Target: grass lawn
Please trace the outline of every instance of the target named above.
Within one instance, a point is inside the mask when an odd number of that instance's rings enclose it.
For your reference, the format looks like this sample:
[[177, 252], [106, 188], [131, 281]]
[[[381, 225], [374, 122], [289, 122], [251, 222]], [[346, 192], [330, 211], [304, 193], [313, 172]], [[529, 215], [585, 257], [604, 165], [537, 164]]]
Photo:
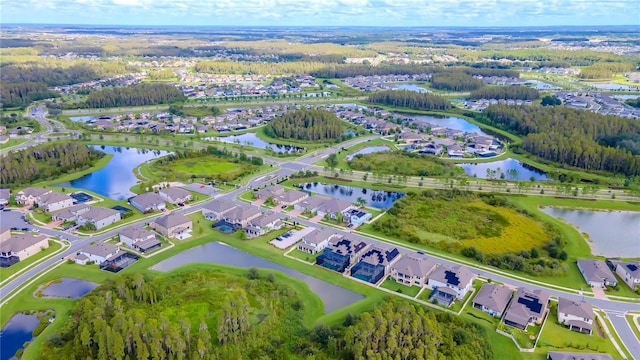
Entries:
[[38, 209], [35, 209], [35, 210], [31, 212], [31, 216], [36, 220], [44, 224], [48, 224], [51, 220], [51, 214]]
[[294, 249], [287, 254], [291, 256], [308, 262], [312, 264], [315, 264], [316, 258], [322, 253], [320, 252], [319, 252], [315, 254], [311, 254], [301, 251], [297, 249]]
[[610, 354], [619, 359], [618, 353], [609, 338], [600, 338], [595, 328], [592, 335], [583, 334], [578, 332], [569, 330], [557, 322], [557, 303], [552, 302], [550, 307], [551, 311], [546, 321], [536, 349], [536, 353], [546, 354], [549, 351], [565, 351], [569, 352], [574, 351], [602, 352]]
[[249, 190], [242, 193], [238, 196], [239, 199], [247, 202], [251, 202], [257, 199], [253, 190]]
[[483, 328], [490, 340], [494, 354], [494, 359], [541, 359], [539, 360], [546, 359], [546, 357], [534, 357], [533, 354], [521, 353], [514, 345], [512, 340], [496, 332], [496, 326], [500, 320], [490, 316], [486, 313], [468, 306], [462, 314], [461, 317], [465, 320], [474, 322]]
[[616, 288], [608, 286], [604, 292], [608, 295], [619, 296], [624, 297], [639, 298], [640, 294], [638, 294], [629, 287], [616, 272], [613, 272], [618, 284]]
[[380, 287], [413, 297], [415, 297], [420, 291], [421, 287], [415, 286], [408, 286], [397, 282], [390, 277], [386, 277], [388, 278], [380, 284]]
[[3, 281], [11, 276], [24, 269], [28, 267], [37, 261], [41, 259], [45, 258], [49, 256], [61, 248], [62, 246], [60, 243], [52, 240], [48, 240], [49, 248], [40, 251], [36, 254], [7, 268], [0, 268], [0, 278]]
[[13, 139], [9, 139], [6, 143], [0, 144], [0, 150], [3, 150], [8, 149], [21, 144], [27, 141], [29, 139], [21, 138], [15, 138]]

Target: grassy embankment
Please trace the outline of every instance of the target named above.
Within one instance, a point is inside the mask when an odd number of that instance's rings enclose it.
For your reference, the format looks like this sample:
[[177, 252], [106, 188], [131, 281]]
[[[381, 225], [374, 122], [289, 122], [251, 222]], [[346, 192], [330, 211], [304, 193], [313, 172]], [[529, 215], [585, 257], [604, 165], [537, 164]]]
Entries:
[[12, 138], [14, 139], [9, 139], [6, 143], [0, 144], [0, 150], [3, 150], [12, 148], [25, 142], [29, 140], [28, 139], [22, 138]]

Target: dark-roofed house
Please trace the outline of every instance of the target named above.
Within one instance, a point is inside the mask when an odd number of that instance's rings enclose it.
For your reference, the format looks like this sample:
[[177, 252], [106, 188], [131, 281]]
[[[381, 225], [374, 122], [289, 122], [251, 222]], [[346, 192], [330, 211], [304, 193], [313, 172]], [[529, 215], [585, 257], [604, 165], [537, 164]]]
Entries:
[[251, 238], [263, 235], [271, 231], [281, 229], [284, 225], [279, 216], [274, 213], [269, 214], [264, 214], [254, 219], [250, 220], [247, 226], [243, 228], [243, 231]]
[[119, 253], [119, 246], [103, 242], [97, 242], [81, 249], [76, 255], [74, 259], [75, 262], [83, 265], [90, 261], [98, 264], [102, 264], [114, 256]]
[[362, 241], [343, 238], [336, 241], [331, 241], [327, 247], [323, 251], [316, 259], [316, 264], [335, 271], [342, 273], [358, 259], [363, 253], [369, 249], [370, 244]]
[[188, 191], [180, 188], [174, 187], [168, 187], [158, 191], [158, 195], [167, 202], [171, 204], [177, 204], [182, 203], [182, 204], [192, 200], [193, 198], [192, 194]]
[[616, 272], [633, 291], [640, 286], [640, 262], [636, 261], [618, 261], [615, 265], [615, 270]]
[[190, 236], [190, 232], [192, 228], [192, 220], [184, 215], [174, 213], [159, 217], [149, 225], [163, 235], [169, 238], [177, 238], [182, 240]]
[[488, 313], [492, 316], [501, 317], [509, 302], [513, 293], [513, 291], [508, 287], [496, 284], [484, 284], [474, 299], [473, 306], [478, 309]]
[[400, 256], [398, 249], [384, 246], [379, 244], [366, 251], [360, 258], [357, 264], [354, 265], [351, 270], [351, 276], [364, 281], [374, 284], [378, 283], [390, 270], [390, 268], [395, 261], [397, 261]]
[[427, 284], [428, 275], [436, 268], [436, 262], [434, 259], [421, 254], [413, 253], [404, 256], [391, 266], [390, 271], [390, 275], [396, 282], [410, 286], [416, 285], [421, 287]]
[[7, 229], [3, 231], [2, 239], [0, 242], [0, 267], [8, 267], [33, 255], [41, 251], [41, 250], [49, 247], [47, 236], [42, 234], [22, 233], [11, 234], [9, 230]]
[[152, 231], [143, 228], [139, 226], [132, 226], [124, 229], [119, 232], [119, 237], [121, 241], [131, 248], [139, 251], [144, 253], [157, 248], [161, 247], [161, 242], [156, 238], [156, 234]]
[[301, 242], [298, 244], [297, 249], [304, 252], [311, 254], [315, 254], [323, 250], [328, 246], [330, 241], [334, 238], [338, 236], [334, 230], [330, 228], [323, 228], [321, 229], [317, 229], [308, 234], [303, 237]]
[[567, 352], [548, 352], [547, 359], [550, 360], [615, 360], [611, 355], [604, 353], [589, 353]]
[[92, 224], [95, 228], [97, 230], [121, 220], [120, 212], [114, 209], [91, 206], [89, 206], [89, 210], [77, 214], [76, 222], [80, 227], [88, 223]]
[[456, 293], [454, 297], [460, 300], [464, 299], [468, 291], [471, 289], [473, 281], [477, 276], [467, 268], [461, 265], [456, 267], [440, 266], [429, 275], [427, 285], [432, 290], [447, 288], [452, 290]]
[[202, 213], [204, 217], [208, 220], [212, 221], [217, 220], [222, 220], [224, 214], [237, 206], [232, 200], [227, 199], [223, 198], [224, 199], [217, 199], [205, 205], [202, 209]]
[[155, 193], [149, 192], [150, 193], [145, 193], [132, 197], [129, 201], [130, 204], [140, 211], [144, 213], [152, 211], [161, 211], [166, 208], [166, 204], [163, 198], [159, 195]]
[[583, 301], [575, 301], [559, 297], [558, 300], [557, 314], [559, 323], [563, 324], [573, 330], [579, 331], [587, 334], [591, 334], [594, 320], [594, 313], [591, 305]]
[[577, 259], [577, 266], [586, 282], [593, 287], [615, 286], [617, 284], [617, 280], [612, 272], [604, 261], [591, 259]]
[[548, 293], [542, 290], [536, 290], [532, 291], [521, 287], [517, 291], [503, 318], [503, 322], [507, 325], [521, 329], [525, 331], [528, 325], [536, 323], [542, 323], [546, 312], [549, 298], [550, 297]]

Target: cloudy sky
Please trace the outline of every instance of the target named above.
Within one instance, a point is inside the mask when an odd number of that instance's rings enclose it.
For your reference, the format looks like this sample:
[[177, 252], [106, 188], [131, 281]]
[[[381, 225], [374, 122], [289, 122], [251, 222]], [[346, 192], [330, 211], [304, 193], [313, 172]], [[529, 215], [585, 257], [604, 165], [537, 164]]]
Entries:
[[636, 0], [0, 0], [0, 23], [4, 23], [151, 25], [314, 26], [534, 26], [557, 25], [640, 25], [640, 1]]

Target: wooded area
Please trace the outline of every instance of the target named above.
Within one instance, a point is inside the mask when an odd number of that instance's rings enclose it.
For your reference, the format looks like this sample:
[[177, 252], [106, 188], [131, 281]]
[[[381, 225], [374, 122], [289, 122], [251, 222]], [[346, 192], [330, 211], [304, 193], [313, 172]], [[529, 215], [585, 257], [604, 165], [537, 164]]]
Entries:
[[301, 140], [306, 141], [317, 141], [341, 139], [345, 134], [345, 130], [343, 122], [331, 112], [325, 110], [315, 109], [308, 110], [304, 109], [300, 109], [293, 112], [286, 113], [277, 117], [270, 122], [264, 129], [265, 134], [269, 137]]
[[158, 83], [149, 84], [143, 83], [130, 86], [122, 87], [105, 88], [91, 92], [86, 98], [85, 106], [91, 108], [99, 108], [125, 106], [137, 106], [163, 104], [181, 101], [186, 99], [182, 92], [173, 85]]
[[[640, 123], [635, 120], [612, 116], [605, 116], [591, 112], [561, 107], [539, 107], [525, 106], [515, 107], [492, 105], [485, 110], [480, 120], [495, 127], [523, 136], [522, 149], [532, 154], [548, 160], [574, 167], [595, 171], [601, 170], [628, 175], [640, 175], [640, 155], [632, 152], [640, 148]], [[515, 145], [514, 152], [519, 149]]]
[[450, 162], [439, 159], [432, 155], [426, 155], [404, 151], [395, 151], [391, 152], [380, 152], [365, 154], [359, 154], [355, 156], [348, 163], [352, 169], [361, 171], [370, 172], [373, 174], [384, 174], [408, 176], [438, 176], [447, 175], [452, 176], [464, 173], [463, 169]]
[[40, 181], [54, 178], [64, 174], [80, 171], [88, 168], [105, 155], [104, 153], [90, 148], [83, 144], [67, 142], [63, 143], [42, 144], [34, 146], [18, 151], [11, 152], [0, 159], [0, 182], [3, 186], [14, 187], [22, 186]]
[[419, 110], [446, 110], [451, 108], [451, 102], [447, 99], [441, 96], [405, 90], [389, 90], [372, 93], [367, 100], [372, 103], [409, 108]]
[[3, 83], [0, 87], [0, 101], [3, 108], [18, 107], [23, 108], [29, 105], [31, 102], [60, 96], [60, 94], [53, 90], [49, 90], [46, 84], [42, 83], [28, 82], [22, 83]]
[[480, 88], [485, 85], [481, 80], [473, 77], [473, 76], [463, 73], [446, 72], [448, 73], [434, 73], [431, 80], [431, 86], [436, 89], [454, 91], [472, 91]]
[[485, 86], [470, 93], [470, 98], [475, 100], [480, 99], [501, 99], [508, 100], [506, 99], [521, 100], [537, 100], [540, 96], [538, 90], [524, 86]]

